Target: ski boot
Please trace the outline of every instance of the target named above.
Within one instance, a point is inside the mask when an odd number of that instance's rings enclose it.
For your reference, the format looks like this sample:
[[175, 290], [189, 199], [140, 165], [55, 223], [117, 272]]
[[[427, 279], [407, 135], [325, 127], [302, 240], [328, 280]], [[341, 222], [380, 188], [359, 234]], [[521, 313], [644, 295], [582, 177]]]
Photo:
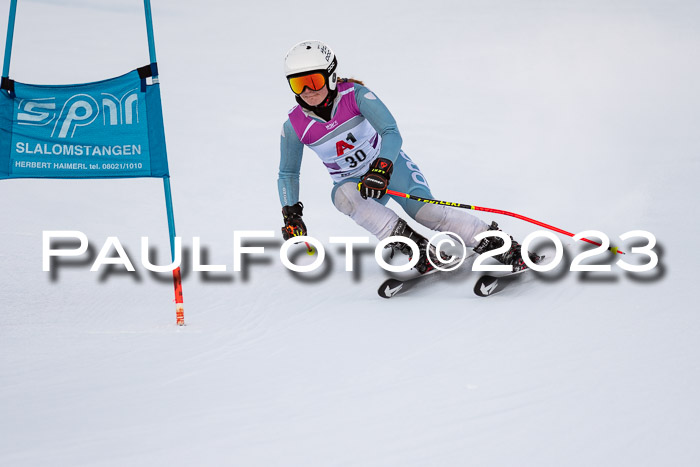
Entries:
[[[406, 237], [414, 241], [419, 246], [420, 256], [418, 261], [414, 268], [422, 275], [432, 272], [436, 267], [432, 264], [440, 265], [450, 261], [453, 257], [440, 251], [440, 259], [438, 259], [438, 253], [433, 245], [429, 245], [429, 240], [411, 228], [404, 219], [399, 219], [392, 231], [390, 236], [401, 236]], [[409, 256], [409, 262], [412, 258], [413, 252], [408, 244], [401, 242], [391, 242], [385, 248], [391, 248], [391, 259], [397, 251]], [[430, 262], [427, 257], [430, 257]]]
[[[528, 268], [522, 257], [521, 249], [521, 245], [510, 236], [511, 240], [511, 246], [509, 250], [499, 255], [492, 257], [503, 264], [512, 266], [514, 272], [518, 272]], [[479, 244], [472, 250], [480, 254], [502, 247], [504, 244], [504, 240], [496, 236], [483, 238]], [[529, 253], [529, 257], [533, 263], [538, 263], [542, 258], [534, 253]], [[494, 220], [489, 227], [487, 231], [499, 230], [498, 225]]]

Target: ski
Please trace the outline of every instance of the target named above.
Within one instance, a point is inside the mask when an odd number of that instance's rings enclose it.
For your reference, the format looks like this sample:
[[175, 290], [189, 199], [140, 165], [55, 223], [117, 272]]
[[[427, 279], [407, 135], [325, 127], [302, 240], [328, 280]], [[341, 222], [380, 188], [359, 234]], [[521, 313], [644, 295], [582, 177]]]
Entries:
[[[527, 268], [519, 271], [502, 274], [503, 275], [493, 275], [485, 274], [479, 277], [474, 286], [474, 293], [478, 296], [483, 297], [487, 297], [503, 290], [510, 284], [519, 280], [523, 273], [531, 270]], [[538, 265], [545, 257], [545, 255], [541, 255], [531, 259]]]
[[[448, 269], [462, 262], [460, 258], [455, 258], [445, 265], [446, 271], [438, 269], [434, 269], [426, 274], [404, 279], [392, 278], [385, 280], [378, 289], [378, 294], [383, 298], [389, 299], [397, 295], [403, 294], [409, 290], [424, 282], [431, 282], [438, 279], [446, 273], [453, 272]], [[470, 254], [465, 259], [470, 258], [474, 254]]]
[[401, 279], [391, 278], [384, 281], [380, 286], [377, 293], [383, 298], [389, 299], [397, 295], [404, 293], [418, 285], [422, 282], [426, 281], [429, 277], [433, 276], [442, 271], [434, 270], [436, 271], [424, 275], [402, 280]]
[[502, 291], [510, 284], [519, 280], [523, 272], [528, 272], [528, 268], [524, 270], [512, 273], [496, 276], [486, 274], [479, 277], [474, 286], [474, 293], [478, 296], [483, 297], [487, 297]]

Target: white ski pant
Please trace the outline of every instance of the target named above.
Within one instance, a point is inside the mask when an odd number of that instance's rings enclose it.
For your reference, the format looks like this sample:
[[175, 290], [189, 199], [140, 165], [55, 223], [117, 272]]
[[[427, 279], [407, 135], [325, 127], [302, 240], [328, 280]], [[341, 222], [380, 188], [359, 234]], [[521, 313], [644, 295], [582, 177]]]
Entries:
[[[352, 218], [355, 222], [381, 240], [390, 235], [399, 218], [395, 212], [374, 199], [362, 199], [355, 182], [348, 182], [336, 187], [333, 194], [333, 203], [338, 210]], [[488, 225], [480, 219], [463, 210], [435, 204], [424, 204], [416, 210], [406, 210], [412, 218], [422, 225], [432, 230], [443, 232], [452, 232], [461, 238], [467, 247], [474, 247], [479, 243], [474, 240], [474, 236], [488, 229]], [[415, 211], [415, 215], [410, 214]]]

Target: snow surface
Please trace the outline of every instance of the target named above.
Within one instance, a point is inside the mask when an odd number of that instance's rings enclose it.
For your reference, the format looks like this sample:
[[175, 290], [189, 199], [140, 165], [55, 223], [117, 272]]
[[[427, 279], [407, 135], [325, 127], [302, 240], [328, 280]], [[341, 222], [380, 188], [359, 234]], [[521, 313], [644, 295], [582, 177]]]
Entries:
[[[162, 263], [169, 251], [161, 181], [152, 179], [103, 181], [11, 180], [0, 182], [0, 466], [215, 466], [700, 466], [700, 319], [695, 301], [698, 219], [697, 213], [700, 139], [700, 3], [692, 1], [363, 1], [319, 6], [278, 1], [153, 1], [153, 10], [177, 228], [188, 250], [195, 236], [201, 237], [208, 263], [227, 265], [227, 273], [187, 273], [184, 283], [186, 328], [175, 327], [171, 277], [149, 273], [139, 264], [140, 236], [149, 236]], [[405, 151], [421, 166], [438, 198], [517, 212], [571, 231], [602, 230], [628, 251], [631, 243], [615, 240], [625, 232], [642, 228], [658, 238], [659, 267], [647, 274], [567, 272], [565, 268], [535, 276], [501, 296], [479, 299], [470, 292], [475, 272], [386, 301], [375, 294], [385, 276], [367, 248], [358, 256], [356, 273], [345, 272], [342, 250], [327, 243], [328, 237], [366, 235], [330, 203], [331, 181], [314, 154], [308, 153], [302, 168], [302, 198], [309, 232], [328, 246], [327, 269], [298, 277], [279, 263], [280, 211], [276, 188], [280, 127], [294, 102], [282, 75], [282, 58], [292, 44], [307, 38], [322, 38], [337, 51], [341, 75], [363, 79], [391, 108], [402, 132]], [[75, 83], [114, 77], [149, 62], [142, 5], [138, 0], [19, 1], [10, 77], [29, 83]], [[108, 236], [118, 236], [136, 265], [137, 274], [107, 269], [91, 274], [89, 256], [63, 262], [51, 273], [41, 271], [41, 243], [43, 230], [81, 230], [90, 238], [93, 259]], [[233, 272], [233, 231], [274, 230], [277, 237], [252, 243], [267, 248], [241, 272]], [[476, 214], [521, 239], [538, 228], [513, 218]], [[567, 265], [582, 248], [564, 237]], [[7, 17], [8, 1], [0, 9], [0, 17]]]

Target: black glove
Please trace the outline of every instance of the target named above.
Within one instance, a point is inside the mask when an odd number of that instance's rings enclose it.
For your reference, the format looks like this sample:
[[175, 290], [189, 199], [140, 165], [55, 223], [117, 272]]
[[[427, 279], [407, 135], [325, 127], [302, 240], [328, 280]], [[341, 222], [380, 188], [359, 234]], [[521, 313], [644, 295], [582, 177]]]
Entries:
[[281, 229], [283, 238], [287, 240], [293, 237], [307, 235], [307, 229], [302, 219], [303, 206], [302, 202], [298, 202], [291, 206], [283, 206], [282, 211], [283, 217], [286, 225]]
[[393, 170], [393, 164], [390, 160], [382, 158], [377, 158], [372, 163], [369, 170], [362, 178], [358, 185], [361, 196], [365, 199], [369, 197], [379, 199], [385, 195], [388, 187], [391, 174]]

